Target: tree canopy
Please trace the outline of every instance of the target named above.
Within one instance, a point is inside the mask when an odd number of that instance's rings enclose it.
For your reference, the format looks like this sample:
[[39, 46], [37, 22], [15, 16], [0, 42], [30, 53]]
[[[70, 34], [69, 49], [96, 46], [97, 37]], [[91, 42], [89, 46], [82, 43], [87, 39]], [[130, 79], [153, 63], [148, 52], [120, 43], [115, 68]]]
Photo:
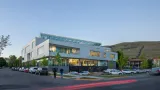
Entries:
[[0, 67], [6, 66], [7, 64], [6, 60], [2, 57], [0, 57]]
[[145, 54], [142, 53], [140, 57], [141, 61], [142, 59], [141, 68], [146, 69], [148, 68], [148, 61], [146, 57], [145, 58]]
[[56, 63], [56, 64], [61, 65], [62, 64], [62, 60], [60, 55], [59, 52], [58, 52], [55, 57]]
[[36, 60], [32, 60], [31, 63], [32, 66], [36, 66]]
[[118, 59], [117, 62], [120, 70], [121, 70], [126, 66], [128, 61], [128, 57], [125, 57], [122, 51], [122, 50], [118, 51], [117, 50], [118, 55]]
[[0, 35], [0, 57], [2, 53], [2, 51], [5, 49], [3, 48], [7, 48], [5, 47], [11, 45], [9, 41], [10, 37], [10, 35], [6, 36], [2, 35], [1, 37]]
[[42, 58], [42, 63], [41, 61], [42, 65], [43, 66], [48, 66], [48, 61], [45, 56]]

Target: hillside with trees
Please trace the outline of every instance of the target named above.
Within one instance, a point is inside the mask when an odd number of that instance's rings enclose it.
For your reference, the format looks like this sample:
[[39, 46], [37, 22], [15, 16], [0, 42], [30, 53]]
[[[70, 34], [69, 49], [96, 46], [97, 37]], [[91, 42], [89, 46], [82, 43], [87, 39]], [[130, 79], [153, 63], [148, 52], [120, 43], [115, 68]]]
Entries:
[[124, 54], [125, 55], [129, 57], [130, 58], [139, 58], [143, 52], [144, 55], [145, 53], [146, 58], [156, 58], [160, 56], [160, 41], [141, 41], [137, 42], [127, 42], [116, 44], [108, 47], [111, 47], [113, 51], [115, 51], [122, 50]]

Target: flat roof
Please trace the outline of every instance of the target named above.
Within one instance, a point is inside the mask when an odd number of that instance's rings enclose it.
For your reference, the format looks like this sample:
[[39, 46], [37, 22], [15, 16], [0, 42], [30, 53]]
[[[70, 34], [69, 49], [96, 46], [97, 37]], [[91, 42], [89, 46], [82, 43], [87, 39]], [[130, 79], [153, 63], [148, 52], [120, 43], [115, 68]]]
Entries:
[[77, 39], [66, 37], [65, 37], [54, 35], [44, 33], [40, 33], [40, 37], [46, 39], [50, 39], [60, 41], [68, 42], [80, 44], [85, 44], [95, 46], [101, 46], [101, 43], [89, 41]]

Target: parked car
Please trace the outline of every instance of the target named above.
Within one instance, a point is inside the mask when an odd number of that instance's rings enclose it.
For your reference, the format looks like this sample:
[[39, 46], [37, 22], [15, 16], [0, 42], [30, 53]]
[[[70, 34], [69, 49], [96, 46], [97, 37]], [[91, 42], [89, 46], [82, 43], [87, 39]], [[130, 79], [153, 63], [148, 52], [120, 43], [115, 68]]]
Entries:
[[19, 70], [20, 72], [22, 68], [19, 68]]
[[125, 74], [136, 74], [137, 72], [133, 70], [127, 69], [122, 70], [122, 73]]
[[89, 75], [90, 74], [89, 71], [82, 71], [82, 72], [78, 74], [80, 75]]
[[20, 71], [23, 72], [25, 71], [25, 67], [22, 67]]
[[35, 74], [42, 75], [48, 75], [48, 68], [44, 67], [39, 67], [35, 72]]
[[36, 67], [32, 67], [29, 69], [29, 73], [35, 73], [38, 68]]
[[144, 71], [147, 73], [151, 72], [151, 69], [145, 69]]
[[145, 73], [145, 70], [139, 69], [135, 69], [133, 70], [137, 73]]
[[16, 69], [14, 70], [19, 71], [19, 68], [21, 67], [16, 67]]
[[79, 73], [75, 71], [71, 71], [73, 72], [70, 72], [70, 74], [75, 75], [79, 75]]
[[122, 71], [118, 70], [111, 70], [109, 73], [109, 74], [114, 75], [122, 75], [124, 73]]
[[117, 70], [115, 69], [106, 69], [108, 70], [104, 70], [103, 72], [109, 74], [111, 74], [109, 73], [113, 70]]
[[10, 68], [14, 71], [15, 69], [15, 67]]
[[28, 73], [29, 71], [29, 69], [27, 68], [23, 70], [25, 71], [24, 72]]
[[152, 68], [152, 71], [151, 69], [150, 75], [160, 75], [160, 67], [154, 67], [156, 68]]

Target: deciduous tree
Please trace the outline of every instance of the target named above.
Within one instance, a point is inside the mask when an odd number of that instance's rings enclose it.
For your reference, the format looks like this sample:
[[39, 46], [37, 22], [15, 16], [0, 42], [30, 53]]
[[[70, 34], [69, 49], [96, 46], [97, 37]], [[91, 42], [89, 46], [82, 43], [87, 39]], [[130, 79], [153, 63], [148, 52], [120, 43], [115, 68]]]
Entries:
[[118, 51], [117, 50], [118, 55], [118, 59], [117, 62], [120, 70], [121, 70], [127, 65], [128, 61], [128, 57], [125, 57], [122, 51], [122, 50]]
[[10, 36], [9, 35], [7, 36], [2, 35], [1, 37], [0, 35], [0, 57], [2, 53], [2, 51], [5, 49], [3, 48], [7, 48], [5, 47], [11, 45], [10, 41], [9, 43]]
[[0, 67], [6, 66], [7, 64], [6, 60], [2, 57], [0, 57]]
[[15, 64], [17, 57], [14, 55], [10, 55], [9, 58], [9, 66], [11, 67], [15, 66], [14, 67], [16, 66], [16, 62]]
[[36, 60], [32, 60], [32, 62], [31, 60], [32, 66], [36, 66]]
[[62, 64], [62, 60], [60, 55], [59, 52], [58, 52], [55, 57], [56, 63], [60, 66]]
[[45, 56], [42, 58], [42, 66], [48, 66], [48, 61]]
[[140, 57], [141, 61], [142, 59], [141, 68], [143, 69], [147, 69], [148, 67], [148, 61], [146, 57], [144, 56], [146, 55], [142, 53]]

